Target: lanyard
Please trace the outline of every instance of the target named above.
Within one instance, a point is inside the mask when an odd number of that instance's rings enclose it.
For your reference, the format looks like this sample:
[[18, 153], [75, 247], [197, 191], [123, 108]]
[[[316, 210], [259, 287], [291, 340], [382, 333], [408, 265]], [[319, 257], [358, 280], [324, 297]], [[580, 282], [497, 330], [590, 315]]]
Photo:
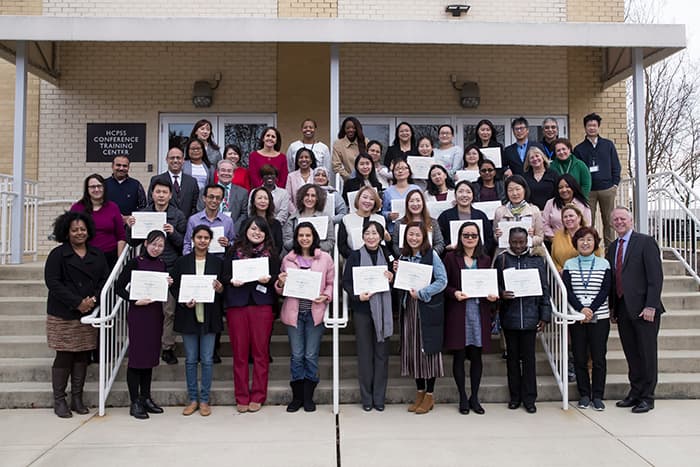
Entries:
[[595, 262], [595, 258], [592, 258], [590, 269], [589, 269], [587, 278], [584, 281], [583, 276], [583, 272], [581, 260], [581, 259], [579, 255], [578, 262], [579, 270], [583, 284], [584, 289], [588, 290], [588, 285], [590, 281], [592, 274], [593, 269]]

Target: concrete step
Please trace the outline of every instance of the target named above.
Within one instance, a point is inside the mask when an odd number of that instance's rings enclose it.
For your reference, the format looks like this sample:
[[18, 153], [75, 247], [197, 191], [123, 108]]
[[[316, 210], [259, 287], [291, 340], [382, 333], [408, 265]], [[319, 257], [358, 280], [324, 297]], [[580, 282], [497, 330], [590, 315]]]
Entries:
[[36, 315], [46, 316], [46, 296], [33, 296], [25, 297], [3, 296], [0, 299], [0, 317], [4, 316], [23, 315], [21, 316]]
[[[0, 383], [0, 408], [32, 408], [53, 406], [50, 383], [37, 382], [35, 383]], [[656, 397], [660, 399], [671, 398], [700, 398], [700, 375], [693, 373], [660, 373], [656, 390]], [[184, 382], [153, 382], [152, 394], [155, 401], [165, 406], [176, 406], [172, 410], [180, 410], [188, 401]], [[490, 403], [505, 403], [509, 400], [506, 377], [489, 377], [482, 379], [480, 391], [480, 401]], [[412, 379], [406, 377], [390, 379], [387, 392], [387, 403], [396, 403], [405, 404], [413, 401], [415, 394], [415, 385]], [[626, 375], [608, 375], [606, 389], [606, 398], [611, 406], [613, 401], [623, 398], [627, 394], [629, 387]], [[267, 405], [287, 404], [292, 397], [287, 380], [271, 380], [268, 389]], [[212, 385], [211, 401], [214, 406], [232, 406], [234, 402], [233, 386], [230, 382], [214, 381]], [[435, 393], [437, 403], [458, 403], [458, 395], [453, 382], [446, 378], [438, 378]], [[543, 376], [538, 378], [538, 401], [554, 401], [561, 400], [560, 392], [553, 378]], [[128, 394], [125, 382], [116, 381], [107, 401], [107, 407], [129, 406]], [[356, 381], [345, 379], [340, 382], [340, 403], [360, 403], [359, 392]], [[315, 401], [324, 405], [332, 402], [331, 381], [322, 379], [315, 393]], [[87, 404], [93, 407], [97, 405], [97, 384], [89, 381], [86, 385], [85, 399]], [[568, 385], [570, 402], [579, 399], [574, 383]]]
[[[50, 382], [50, 368], [54, 358], [48, 357], [22, 358], [0, 358], [0, 382]], [[662, 350], [659, 354], [659, 371], [666, 373], [681, 373], [700, 372], [700, 350], [682, 350], [678, 351]], [[185, 381], [184, 359], [180, 359], [177, 365], [160, 364], [153, 372], [154, 381]], [[490, 354], [483, 356], [484, 377], [506, 376], [506, 364], [500, 355]], [[628, 367], [622, 351], [609, 351], [607, 355], [608, 374], [626, 374]], [[289, 376], [289, 356], [278, 356], [270, 366], [270, 379], [283, 380]], [[340, 377], [344, 379], [357, 379], [357, 360], [352, 356], [343, 356], [340, 360]], [[222, 363], [214, 365], [214, 381], [232, 381], [232, 363], [231, 357], [224, 357]], [[332, 357], [319, 357], [319, 374], [322, 379], [330, 379], [332, 375]], [[537, 374], [541, 376], [552, 375], [545, 353], [539, 352], [537, 356]], [[400, 355], [391, 355], [389, 367], [389, 376], [400, 378]], [[444, 365], [445, 377], [452, 378], [452, 356], [444, 355]], [[88, 372], [88, 381], [95, 381], [98, 376], [98, 365], [90, 365]], [[126, 380], [126, 361], [120, 369], [116, 380]]]
[[673, 276], [665, 276], [663, 283], [663, 292], [698, 292], [699, 288], [697, 283], [692, 277], [686, 276], [675, 275]]
[[684, 266], [679, 261], [675, 260], [667, 260], [662, 260], [662, 265], [664, 276], [670, 276], [677, 275], [679, 276], [686, 275], [686, 271]]
[[700, 293], [694, 292], [668, 292], [664, 291], [662, 294], [662, 301], [666, 309], [700, 310]]
[[22, 315], [16, 315], [4, 316], [0, 315], [0, 336], [27, 335], [46, 335], [46, 314]]
[[5, 280], [43, 280], [44, 274], [44, 262], [31, 262], [17, 265], [0, 265], [0, 281]]
[[[659, 331], [658, 340], [658, 350], [693, 350], [700, 349], [700, 329], [662, 329]], [[608, 341], [608, 351], [621, 350], [622, 348], [617, 328], [613, 324]]]
[[0, 281], [0, 297], [47, 297], [48, 291], [43, 280], [27, 279], [16, 279], [11, 280], [4, 280]]

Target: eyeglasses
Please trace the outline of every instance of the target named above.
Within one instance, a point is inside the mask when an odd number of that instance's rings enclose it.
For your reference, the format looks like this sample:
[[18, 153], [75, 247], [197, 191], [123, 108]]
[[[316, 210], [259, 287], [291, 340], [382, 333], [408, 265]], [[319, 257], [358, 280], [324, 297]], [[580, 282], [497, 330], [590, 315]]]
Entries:
[[489, 168], [483, 168], [479, 170], [481, 171], [479, 172], [484, 173], [490, 173], [495, 171], [495, 169]]
[[462, 234], [462, 238], [465, 239], [476, 239], [480, 236], [478, 234], [470, 233], [465, 233], [467, 234]]
[[222, 200], [224, 198], [221, 196], [211, 195], [207, 195], [206, 198], [207, 200], [218, 201]]
[[559, 128], [555, 125], [550, 125], [542, 127], [546, 130], [555, 130]]
[[90, 185], [89, 184], [88, 189], [93, 190], [100, 190], [104, 188], [103, 185]]
[[189, 152], [202, 152], [202, 148], [198, 147], [190, 147]]
[[523, 126], [518, 126], [520, 127], [514, 127], [513, 130], [514, 132], [518, 132], [527, 130], [527, 127]]
[[408, 167], [404, 166], [399, 166], [394, 168], [394, 170], [398, 172], [399, 171], [405, 171], [409, 170]]

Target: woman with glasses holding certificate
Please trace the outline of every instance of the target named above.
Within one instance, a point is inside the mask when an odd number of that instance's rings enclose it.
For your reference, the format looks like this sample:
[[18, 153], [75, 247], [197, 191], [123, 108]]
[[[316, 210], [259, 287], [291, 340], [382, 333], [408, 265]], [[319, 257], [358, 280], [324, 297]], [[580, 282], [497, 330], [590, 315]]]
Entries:
[[[431, 248], [425, 223], [412, 222], [407, 225], [400, 260], [394, 263], [395, 280], [403, 275], [401, 268], [407, 266], [405, 262], [414, 263], [432, 268], [428, 284], [423, 286], [410, 284], [413, 280], [409, 279], [400, 297], [401, 349], [401, 376], [411, 376], [415, 378], [417, 389], [415, 402], [408, 407], [408, 411], [423, 415], [433, 409], [434, 403], [433, 395], [436, 377], [444, 375], [441, 350], [443, 345], [444, 305], [444, 297], [443, 292], [447, 283], [446, 271], [439, 257]], [[400, 288], [399, 283], [395, 281], [395, 287]]]
[[327, 305], [332, 300], [334, 277], [334, 264], [330, 255], [319, 248], [320, 242], [319, 236], [312, 224], [308, 222], [301, 222], [295, 229], [292, 251], [284, 257], [280, 273], [275, 285], [277, 292], [285, 297], [280, 316], [281, 321], [286, 325], [291, 349], [291, 385], [293, 398], [287, 408], [287, 412], [297, 412], [302, 405], [307, 413], [315, 411], [316, 406], [313, 400], [313, 395], [319, 380], [318, 371], [318, 360], [321, 341], [324, 329], [323, 318]]
[[[273, 306], [275, 299], [275, 292], [272, 285], [279, 274], [279, 260], [275, 253], [270, 229], [264, 218], [257, 216], [247, 219], [242, 227], [240, 236], [227, 253], [224, 261], [223, 280], [225, 286], [224, 303], [233, 358], [234, 385], [237, 411], [241, 413], [258, 411], [266, 400], [269, 370], [269, 343], [274, 319]], [[253, 376], [252, 387], [249, 382], [249, 351], [253, 361]]]
[[[495, 302], [499, 299], [495, 271], [493, 275], [492, 291], [488, 291], [489, 284], [485, 282], [482, 293], [464, 292], [467, 284], [462, 283], [468, 276], [461, 272], [491, 268], [491, 258], [487, 255], [482, 243], [479, 226], [473, 222], [465, 221], [459, 229], [457, 247], [447, 254], [444, 260], [447, 277], [445, 317], [445, 348], [453, 352], [453, 374], [459, 394], [459, 413], [468, 414], [470, 409], [480, 415], [486, 413], [479, 401], [478, 393], [483, 369], [482, 356], [482, 349], [489, 350], [491, 337], [491, 315], [496, 312]], [[470, 375], [471, 395], [468, 399], [465, 387], [465, 370], [464, 365], [467, 358], [470, 362]]]
[[[183, 410], [183, 415], [189, 416], [199, 409], [201, 416], [209, 416], [211, 412], [209, 400], [212, 377], [213, 358], [216, 333], [221, 332], [223, 328], [220, 296], [224, 289], [221, 280], [222, 260], [207, 251], [212, 240], [213, 232], [208, 226], [198, 225], [192, 230], [192, 252], [177, 260], [171, 273], [173, 280], [171, 291], [178, 301], [175, 313], [174, 330], [182, 335], [186, 356], [186, 378], [189, 403]], [[198, 362], [201, 362], [201, 383], [198, 389]], [[192, 276], [205, 276], [201, 283]], [[199, 299], [192, 298], [195, 294], [205, 296]], [[205, 287], [196, 286], [208, 281]]]
[[[130, 304], [127, 316], [129, 340], [127, 378], [127, 384], [131, 402], [130, 415], [138, 419], [149, 419], [149, 413], [156, 414], [163, 413], [163, 409], [152, 400], [151, 393], [152, 369], [159, 364], [161, 341], [163, 326], [163, 310], [164, 300], [156, 300], [153, 295], [131, 299], [137, 286], [138, 279], [132, 272], [141, 271], [156, 272], [167, 276], [165, 263], [161, 257], [165, 244], [165, 234], [159, 230], [153, 230], [147, 235], [140, 255], [126, 264], [120, 275], [116, 285], [116, 293]], [[164, 297], [167, 301], [167, 286], [173, 282], [169, 276], [162, 281]], [[162, 283], [159, 279], [144, 278], [153, 284]], [[131, 294], [126, 288], [131, 282]]]
[[385, 397], [388, 378], [389, 340], [393, 333], [392, 297], [390, 286], [394, 274], [390, 271], [393, 258], [380, 244], [384, 236], [384, 227], [376, 221], [370, 221], [363, 228], [362, 232], [364, 244], [360, 249], [352, 252], [346, 261], [343, 276], [343, 287], [350, 297], [350, 304], [353, 314], [357, 350], [359, 386], [363, 410], [369, 411], [373, 408], [382, 412], [385, 407]]

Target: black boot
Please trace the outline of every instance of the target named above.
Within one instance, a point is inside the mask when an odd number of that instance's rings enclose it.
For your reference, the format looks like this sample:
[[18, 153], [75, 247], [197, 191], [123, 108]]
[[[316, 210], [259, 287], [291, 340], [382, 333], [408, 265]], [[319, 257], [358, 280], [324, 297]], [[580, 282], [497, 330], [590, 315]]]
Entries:
[[138, 419], [148, 419], [149, 416], [141, 402], [141, 401], [137, 400], [132, 403], [130, 409], [130, 415]]
[[83, 390], [86, 378], [87, 368], [88, 364], [83, 362], [75, 362], [73, 365], [71, 375], [71, 410], [82, 415], [89, 413], [88, 409], [83, 402]]
[[70, 374], [70, 368], [52, 368], [52, 384], [54, 400], [54, 411], [57, 416], [61, 418], [72, 418], [72, 413], [66, 401], [66, 394], [65, 392]]
[[145, 411], [149, 413], [157, 414], [161, 414], [165, 411], [153, 401], [150, 396], [148, 397], [142, 397], [140, 402]]
[[316, 387], [318, 383], [308, 379], [303, 380], [303, 406], [305, 412], [312, 412], [316, 410], [316, 405], [313, 399], [314, 392]]
[[290, 384], [292, 391], [292, 401], [288, 404], [287, 408], [287, 412], [297, 412], [301, 408], [304, 403], [304, 380], [298, 380], [294, 381], [291, 381]]

